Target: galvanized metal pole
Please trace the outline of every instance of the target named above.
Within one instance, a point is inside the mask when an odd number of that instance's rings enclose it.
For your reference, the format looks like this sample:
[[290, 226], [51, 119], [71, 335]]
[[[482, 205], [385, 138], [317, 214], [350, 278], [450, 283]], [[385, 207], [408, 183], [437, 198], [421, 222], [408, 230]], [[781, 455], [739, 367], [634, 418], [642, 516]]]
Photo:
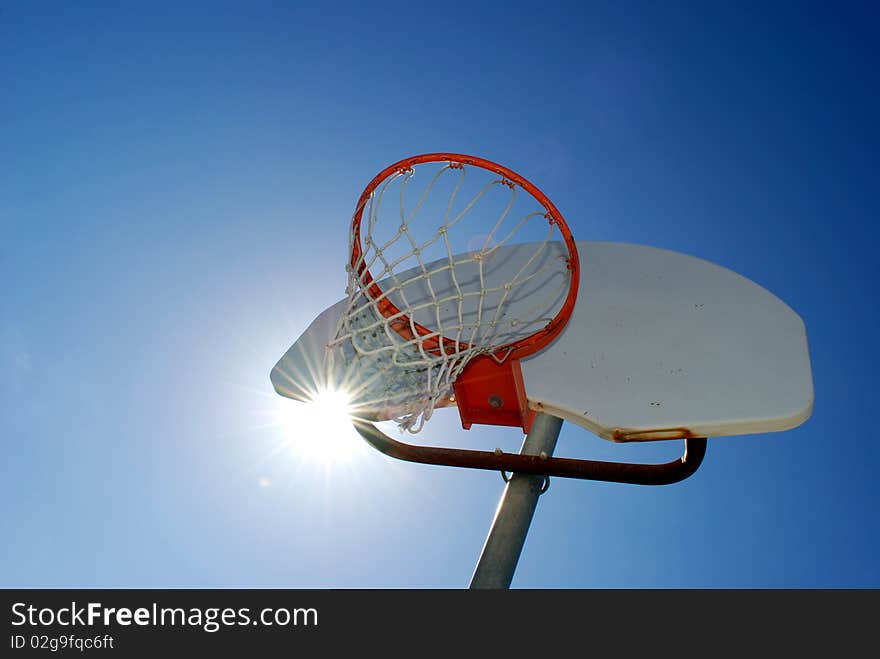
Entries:
[[[526, 474], [513, 474], [507, 484], [470, 584], [470, 589], [506, 589], [510, 586], [544, 482], [546, 477]], [[531, 430], [524, 440], [520, 454], [551, 456], [554, 451], [563, 420], [550, 415], [538, 414], [534, 420]]]

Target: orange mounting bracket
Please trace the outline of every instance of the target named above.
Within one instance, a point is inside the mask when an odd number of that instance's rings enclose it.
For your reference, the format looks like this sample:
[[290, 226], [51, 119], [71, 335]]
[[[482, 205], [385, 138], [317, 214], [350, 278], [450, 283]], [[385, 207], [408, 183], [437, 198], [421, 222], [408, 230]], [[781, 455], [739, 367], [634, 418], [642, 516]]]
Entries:
[[536, 413], [528, 407], [519, 359], [511, 357], [499, 363], [492, 355], [479, 355], [469, 362], [453, 386], [456, 404], [459, 410], [463, 428], [470, 429], [473, 423], [507, 426], [519, 426], [528, 435]]

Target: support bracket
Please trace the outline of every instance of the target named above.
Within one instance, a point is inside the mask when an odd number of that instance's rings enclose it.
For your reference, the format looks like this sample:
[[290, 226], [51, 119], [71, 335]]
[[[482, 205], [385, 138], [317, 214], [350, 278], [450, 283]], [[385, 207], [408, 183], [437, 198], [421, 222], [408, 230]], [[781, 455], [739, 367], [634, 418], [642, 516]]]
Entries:
[[707, 438], [685, 438], [685, 451], [679, 459], [663, 464], [639, 464], [608, 462], [503, 452], [421, 446], [404, 443], [390, 437], [369, 421], [353, 420], [354, 428], [375, 449], [393, 458], [417, 463], [480, 469], [506, 472], [644, 485], [664, 485], [680, 482], [695, 473], [703, 461], [707, 445]]

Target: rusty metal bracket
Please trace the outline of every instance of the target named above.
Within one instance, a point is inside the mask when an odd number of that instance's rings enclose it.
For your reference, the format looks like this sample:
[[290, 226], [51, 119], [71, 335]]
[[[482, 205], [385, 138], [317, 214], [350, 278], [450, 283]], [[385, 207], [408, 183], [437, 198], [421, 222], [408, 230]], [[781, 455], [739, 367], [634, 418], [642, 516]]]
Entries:
[[685, 453], [678, 459], [664, 464], [630, 464], [501, 452], [497, 449], [493, 451], [484, 451], [412, 445], [393, 439], [377, 428], [373, 423], [355, 419], [353, 423], [356, 430], [375, 449], [393, 458], [417, 463], [480, 469], [506, 472], [644, 485], [663, 485], [677, 483], [687, 478], [697, 471], [705, 455], [707, 444], [706, 438], [685, 438]]
[[[539, 494], [543, 494], [549, 489], [550, 483], [550, 477], [545, 475]], [[512, 474], [508, 475], [508, 473], [504, 470], [500, 471], [503, 482], [506, 484], [511, 480]]]

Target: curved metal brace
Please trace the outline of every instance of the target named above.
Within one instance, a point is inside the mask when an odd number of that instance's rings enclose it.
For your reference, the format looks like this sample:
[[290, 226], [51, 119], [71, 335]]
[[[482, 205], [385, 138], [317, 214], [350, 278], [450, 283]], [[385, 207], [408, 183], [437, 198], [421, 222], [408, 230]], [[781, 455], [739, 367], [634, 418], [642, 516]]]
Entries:
[[691, 476], [700, 466], [705, 455], [707, 444], [706, 438], [685, 438], [685, 451], [681, 458], [664, 464], [640, 464], [618, 463], [500, 452], [445, 448], [412, 445], [392, 439], [369, 421], [353, 420], [354, 427], [369, 444], [379, 451], [394, 458], [417, 463], [491, 470], [518, 473], [645, 485], [664, 485], [679, 482]]

